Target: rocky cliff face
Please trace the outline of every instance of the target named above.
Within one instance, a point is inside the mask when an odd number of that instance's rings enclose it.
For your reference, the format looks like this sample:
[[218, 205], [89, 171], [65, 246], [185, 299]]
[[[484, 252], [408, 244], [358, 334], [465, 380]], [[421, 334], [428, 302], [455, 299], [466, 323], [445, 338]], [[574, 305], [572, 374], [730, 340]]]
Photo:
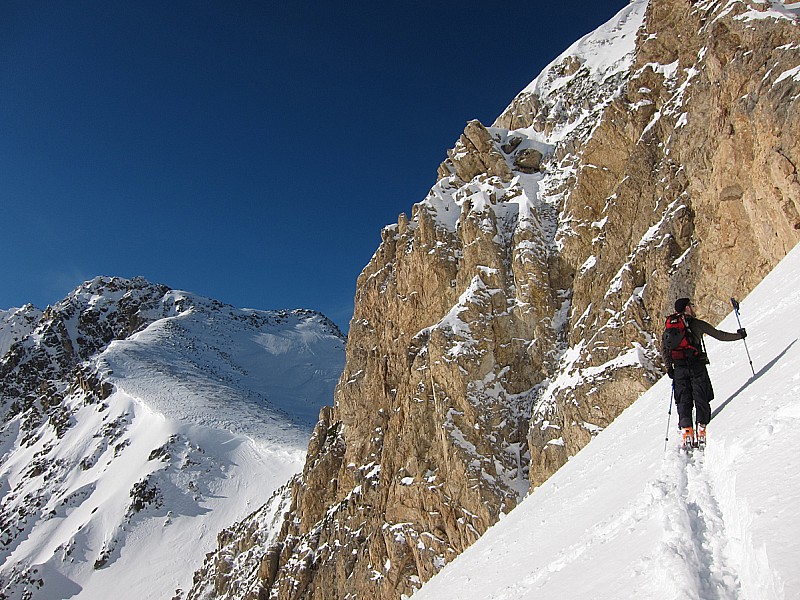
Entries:
[[226, 536], [220, 552], [209, 557], [190, 598], [398, 598], [409, 595], [515, 505], [523, 493], [545, 480], [661, 375], [657, 342], [663, 319], [677, 296], [691, 295], [711, 322], [728, 312], [727, 298], [747, 293], [800, 239], [800, 196], [797, 177], [800, 76], [800, 33], [795, 15], [779, 2], [739, 1], [636, 0], [605, 26], [572, 46], [519, 95], [491, 128], [471, 121], [439, 170], [439, 179], [427, 198], [383, 232], [383, 241], [359, 279], [344, 372], [335, 392], [335, 407], [323, 411], [310, 444], [306, 467], [280, 500], [291, 507], [267, 545], [236, 543]]
[[[559, 257], [573, 281], [567, 352], [563, 358], [559, 376], [550, 381], [533, 418], [530, 436], [533, 484], [540, 483], [589, 440], [593, 426], [604, 426], [650, 383], [655, 338], [676, 296], [693, 296], [708, 320], [715, 322], [730, 311], [729, 298], [747, 293], [800, 239], [800, 195], [797, 180], [798, 82], [793, 77], [800, 62], [797, 21], [777, 3], [757, 2], [651, 2], [637, 40], [635, 58], [619, 95], [608, 105], [591, 135], [576, 143], [576, 150], [553, 155], [561, 165], [578, 163], [560, 212]], [[497, 123], [532, 123], [535, 131], [548, 102], [535, 115], [529, 110], [536, 92], [530, 89], [519, 96]]]

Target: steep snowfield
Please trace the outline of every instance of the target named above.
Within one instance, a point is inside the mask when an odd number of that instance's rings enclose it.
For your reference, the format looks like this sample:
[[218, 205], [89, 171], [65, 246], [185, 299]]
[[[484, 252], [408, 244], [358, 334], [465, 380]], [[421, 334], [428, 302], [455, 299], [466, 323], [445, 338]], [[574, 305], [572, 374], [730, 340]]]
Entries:
[[[276, 440], [305, 448], [311, 427], [316, 423], [320, 406], [332, 402], [332, 390], [342, 370], [344, 340], [335, 338], [332, 330], [325, 330], [310, 311], [303, 318], [286, 310], [283, 314], [225, 308], [209, 309], [196, 297], [179, 292], [178, 302], [190, 302], [193, 307], [172, 318], [162, 319], [128, 339], [113, 342], [99, 358], [98, 365], [112, 383], [136, 397], [144, 397], [151, 408], [167, 416], [213, 427], [221, 427], [264, 442]], [[331, 344], [340, 348], [341, 352], [331, 353]], [[186, 403], [187, 394], [194, 400]]]
[[[18, 449], [3, 468], [9, 474], [23, 473], [37, 455], [53, 443], [56, 449], [48, 458], [66, 465], [88, 465], [70, 469], [47, 502], [40, 518], [31, 520], [28, 532], [3, 565], [4, 576], [23, 565], [34, 565], [34, 579], [42, 578], [43, 588], [29, 584], [10, 589], [12, 598], [22, 587], [34, 592], [33, 599], [85, 598], [105, 598], [112, 589], [116, 598], [146, 598], [169, 597], [179, 588], [187, 588], [194, 568], [215, 543], [217, 533], [259, 506], [302, 465], [303, 452], [300, 447], [277, 446], [271, 451], [247, 438], [218, 429], [204, 428], [167, 418], [123, 392], [115, 392], [109, 399], [108, 421], [93, 407], [80, 408], [75, 417], [79, 425], [58, 442], [45, 433], [33, 447]], [[132, 509], [131, 491], [140, 482], [146, 482], [146, 489], [154, 490], [153, 500], [137, 511]], [[164, 447], [167, 458], [148, 459], [156, 449]], [[107, 430], [113, 442], [97, 437], [97, 432]], [[110, 432], [104, 423], [114, 423], [119, 429]]]
[[[46, 421], [31, 433], [24, 430], [19, 414], [0, 428], [0, 510], [4, 530], [0, 536], [0, 598], [28, 598], [36, 600], [116, 598], [120, 599], [171, 598], [190, 587], [193, 572], [215, 546], [217, 533], [255, 511], [303, 465], [308, 438], [321, 406], [331, 403], [334, 386], [344, 365], [344, 339], [334, 325], [314, 311], [244, 311], [183, 292], [170, 291], [152, 308], [153, 314], [166, 314], [129, 338], [115, 341], [83, 366], [114, 386], [112, 394], [101, 401], [72, 386], [60, 410], [70, 424], [59, 428]], [[122, 289], [90, 297], [87, 306], [102, 304], [109, 315], [126, 294]]]
[[[800, 550], [800, 475], [797, 452], [800, 445], [800, 277], [800, 245], [741, 303], [741, 318], [749, 333], [747, 342], [756, 373], [753, 377], [742, 342], [722, 343], [709, 339], [710, 371], [716, 392], [708, 449], [687, 455], [679, 450], [674, 409], [665, 450], [671, 380], [662, 379], [566, 465], [464, 553], [414, 595], [415, 600], [519, 600], [528, 598], [623, 599], [781, 600], [800, 597], [800, 571], [796, 568]], [[730, 332], [739, 326], [732, 314], [719, 327]]]

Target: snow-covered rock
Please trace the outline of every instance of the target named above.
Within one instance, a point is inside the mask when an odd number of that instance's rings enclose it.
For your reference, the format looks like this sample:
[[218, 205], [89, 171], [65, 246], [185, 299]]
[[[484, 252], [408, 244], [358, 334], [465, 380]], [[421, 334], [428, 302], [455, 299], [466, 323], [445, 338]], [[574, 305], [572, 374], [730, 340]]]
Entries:
[[42, 311], [28, 304], [20, 308], [13, 308], [6, 310], [0, 309], [0, 357], [2, 357], [10, 348], [14, 343], [31, 333], [39, 319], [43, 315]]

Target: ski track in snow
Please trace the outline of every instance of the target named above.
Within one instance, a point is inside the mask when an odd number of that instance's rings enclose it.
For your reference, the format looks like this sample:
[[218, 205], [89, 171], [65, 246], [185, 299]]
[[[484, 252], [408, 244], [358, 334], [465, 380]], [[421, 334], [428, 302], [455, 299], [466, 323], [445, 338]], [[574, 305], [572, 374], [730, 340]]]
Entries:
[[[593, 553], [608, 545], [608, 552], [615, 552], [614, 545], [629, 536], [641, 535], [642, 525], [650, 521], [654, 524], [645, 528], [649, 534], [661, 536], [654, 552], [628, 562], [631, 578], [647, 572], [652, 589], [644, 597], [681, 600], [744, 600], [751, 597], [743, 593], [739, 575], [742, 559], [753, 553], [743, 540], [728, 531], [725, 510], [717, 492], [717, 481], [725, 477], [726, 461], [722, 460], [718, 469], [712, 469], [706, 463], [706, 451], [695, 450], [689, 454], [672, 445], [665, 454], [659, 471], [647, 488], [622, 508], [586, 530], [579, 540], [563, 549], [526, 576], [495, 591], [485, 600], [512, 600], [536, 598], [550, 576], [578, 564], [593, 561]], [[590, 498], [594, 490], [588, 489], [585, 494]], [[769, 589], [780, 589], [773, 581]], [[751, 589], [760, 589], [752, 581]], [[490, 552], [485, 552], [484, 558], [489, 559]], [[575, 597], [590, 597], [577, 593]], [[490, 554], [498, 554], [495, 547]]]
[[724, 515], [718, 501], [713, 479], [705, 464], [705, 452], [698, 450], [688, 453], [678, 449], [671, 449], [665, 458], [663, 476], [659, 483], [664, 489], [664, 501], [661, 508], [664, 535], [659, 563], [669, 574], [673, 583], [682, 598], [701, 598], [705, 600], [734, 600], [740, 598], [740, 585], [736, 569], [731, 566], [727, 544], [729, 537], [726, 531]]
[[[688, 454], [677, 448], [670, 448], [665, 456], [659, 476], [652, 482], [649, 488], [623, 509], [611, 515], [587, 531], [580, 541], [561, 551], [542, 568], [493, 595], [491, 600], [512, 600], [529, 597], [528, 593], [536, 589], [537, 583], [573, 563], [592, 548], [606, 544], [656, 515], [661, 523], [662, 537], [657, 554], [643, 557], [631, 566], [632, 571], [654, 571], [653, 582], [660, 581], [665, 598], [715, 600], [739, 600], [743, 598], [736, 568], [731, 562], [728, 535], [722, 510], [715, 491], [714, 477], [705, 466], [705, 453], [698, 450]], [[674, 590], [674, 595], [668, 595], [667, 590]]]

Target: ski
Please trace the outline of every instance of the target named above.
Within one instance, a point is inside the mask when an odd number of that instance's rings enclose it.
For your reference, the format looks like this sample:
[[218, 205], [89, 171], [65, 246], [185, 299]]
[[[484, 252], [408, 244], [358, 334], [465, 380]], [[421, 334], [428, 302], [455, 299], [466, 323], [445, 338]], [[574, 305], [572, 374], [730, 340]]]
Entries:
[[706, 444], [706, 431], [705, 427], [695, 429], [691, 428], [686, 428], [679, 445], [679, 449], [689, 454], [696, 449], [701, 450], [705, 450]]

